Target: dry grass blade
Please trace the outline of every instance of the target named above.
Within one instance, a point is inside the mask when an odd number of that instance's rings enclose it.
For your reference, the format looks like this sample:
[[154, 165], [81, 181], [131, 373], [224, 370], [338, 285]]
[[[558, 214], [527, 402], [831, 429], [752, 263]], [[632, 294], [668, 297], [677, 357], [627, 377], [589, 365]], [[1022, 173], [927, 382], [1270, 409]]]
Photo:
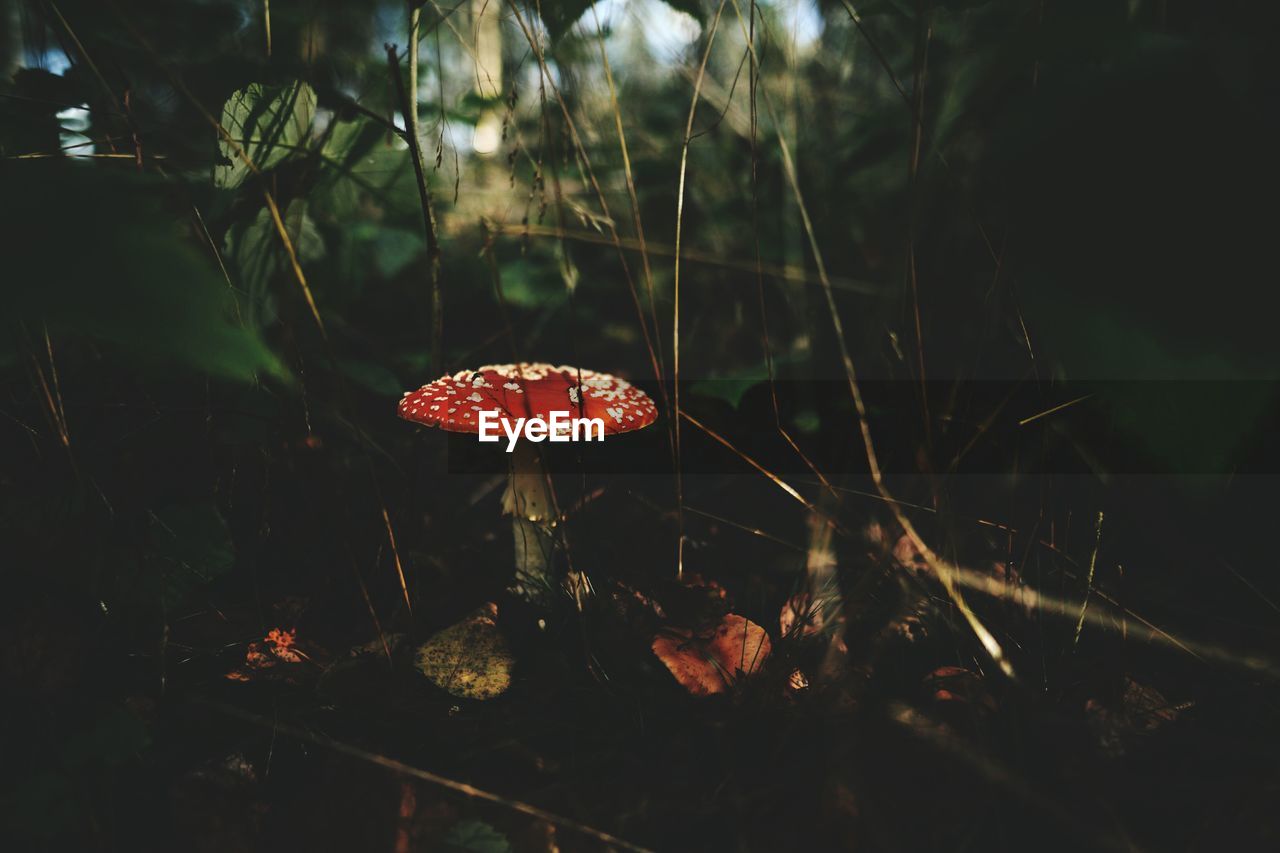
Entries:
[[[680, 268], [682, 232], [688, 152], [692, 137], [692, 130], [707, 64], [714, 44], [720, 18], [726, 1], [720, 1], [707, 35], [707, 43], [702, 56], [690, 105], [681, 151], [677, 198], [673, 275], [673, 354], [674, 408], [673, 428], [674, 432], [675, 470], [679, 532], [677, 556], [677, 578], [683, 578], [684, 531], [683, 526], [683, 480], [680, 456], [680, 419], [683, 415], [680, 404]], [[804, 500], [792, 489], [786, 487], [797, 499]], [[722, 439], [718, 439], [727, 446], [732, 446]]]
[[737, 448], [728, 440], [686, 412], [681, 412], [681, 417], [686, 420], [732, 452], [808, 509], [815, 510], [813, 504], [806, 499], [793, 487], [749, 456]]
[[386, 506], [382, 503], [381, 508], [389, 544], [393, 557], [400, 585], [406, 605], [411, 615], [413, 610], [408, 591], [404, 570], [397, 546], [394, 532]]
[[1073, 647], [1078, 645], [1086, 619], [1087, 612], [1094, 583], [1096, 564], [1101, 541], [1104, 513], [1098, 512], [1095, 530], [1095, 543], [1088, 567], [1088, 571], [1085, 583], [1086, 587], [1085, 594], [1082, 601], [1073, 639]]
[[379, 643], [389, 664], [393, 661], [391, 648], [376, 611], [368, 592], [367, 586], [357, 565], [353, 562], [352, 567], [362, 595], [378, 637]]
[[1093, 394], [1088, 394], [1060, 404], [1018, 421], [1019, 427], [1025, 426], [1038, 420], [1054, 414], [1091, 398]]
[[[327, 339], [327, 332], [297, 255], [293, 242], [288, 232], [272, 193], [264, 187], [263, 196], [278, 235], [285, 250], [292, 270], [313, 318], [322, 336]], [[245, 162], [249, 163], [248, 155], [244, 155]]]

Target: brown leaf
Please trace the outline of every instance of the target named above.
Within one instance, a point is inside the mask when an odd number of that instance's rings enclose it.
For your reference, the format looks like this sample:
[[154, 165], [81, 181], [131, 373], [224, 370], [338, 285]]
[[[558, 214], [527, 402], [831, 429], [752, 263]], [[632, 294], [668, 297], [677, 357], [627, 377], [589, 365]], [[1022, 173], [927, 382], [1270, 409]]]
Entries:
[[[234, 669], [226, 673], [224, 677], [229, 680], [243, 682], [251, 681], [257, 676], [266, 674], [282, 664], [300, 664], [313, 658], [298, 647], [297, 631], [276, 628], [269, 631], [264, 639], [250, 642], [247, 647], [244, 667]], [[289, 667], [284, 667], [285, 670], [294, 671]]]
[[1174, 721], [1190, 705], [1173, 705], [1159, 691], [1126, 677], [1118, 703], [1089, 699], [1086, 703], [1085, 709], [1089, 724], [1103, 749], [1113, 755], [1122, 755], [1139, 739], [1154, 734], [1165, 725]]
[[987, 690], [982, 678], [979, 674], [958, 666], [941, 666], [932, 671], [924, 680], [933, 700], [939, 703], [956, 703], [960, 705], [971, 705], [981, 710], [993, 712], [997, 707], [995, 700]]
[[893, 549], [893, 557], [896, 563], [903, 568], [923, 573], [929, 570], [928, 563], [923, 554], [916, 546], [909, 536], [904, 533], [898, 540]]
[[806, 591], [794, 595], [785, 602], [779, 616], [779, 626], [783, 637], [795, 632], [800, 636], [808, 636], [820, 633], [826, 624], [823, 609]]
[[700, 636], [678, 629], [659, 635], [653, 640], [651, 648], [680, 684], [693, 695], [709, 695], [725, 692], [736, 678], [748, 676], [758, 670], [771, 651], [771, 643], [764, 629], [744, 617], [728, 613], [709, 634]]

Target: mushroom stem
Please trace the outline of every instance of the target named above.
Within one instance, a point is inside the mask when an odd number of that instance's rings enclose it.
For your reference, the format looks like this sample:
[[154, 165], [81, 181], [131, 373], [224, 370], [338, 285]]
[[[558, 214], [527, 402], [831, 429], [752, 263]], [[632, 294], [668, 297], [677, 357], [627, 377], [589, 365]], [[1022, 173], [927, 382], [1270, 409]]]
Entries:
[[548, 603], [556, 586], [552, 573], [554, 506], [540, 458], [532, 442], [518, 440], [512, 453], [508, 484], [503, 496], [503, 512], [511, 515], [515, 554], [515, 581], [511, 589], [527, 601]]

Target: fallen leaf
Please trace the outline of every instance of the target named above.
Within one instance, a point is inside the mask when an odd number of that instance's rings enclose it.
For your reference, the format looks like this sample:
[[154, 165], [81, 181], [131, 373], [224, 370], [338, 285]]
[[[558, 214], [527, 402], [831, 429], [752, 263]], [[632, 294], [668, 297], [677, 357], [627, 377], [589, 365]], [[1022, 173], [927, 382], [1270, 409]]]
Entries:
[[445, 849], [470, 853], [509, 853], [512, 849], [511, 844], [505, 836], [488, 824], [481, 821], [471, 819], [461, 821], [454, 826], [443, 840]]
[[932, 671], [924, 680], [934, 702], [943, 703], [956, 703], [960, 705], [970, 705], [985, 711], [995, 711], [997, 707], [995, 700], [987, 691], [982, 678], [979, 674], [958, 666], [941, 666]]
[[660, 603], [649, 596], [630, 586], [621, 582], [615, 582], [615, 588], [612, 592], [613, 600], [623, 614], [637, 609], [660, 619], [665, 618], [666, 614]]
[[1123, 755], [1137, 740], [1155, 733], [1166, 724], [1173, 722], [1188, 705], [1173, 705], [1159, 691], [1126, 677], [1118, 703], [1106, 703], [1097, 699], [1088, 699], [1085, 709], [1089, 724], [1104, 751], [1116, 756]]
[[511, 685], [514, 660], [506, 641], [496, 623], [497, 607], [490, 604], [461, 621], [437, 633], [417, 649], [416, 668], [434, 684], [457, 698], [481, 700], [495, 698], [507, 690]]
[[716, 580], [704, 578], [700, 573], [690, 573], [684, 577], [683, 582], [686, 587], [704, 591], [709, 597], [727, 600], [727, 593], [723, 586]]
[[782, 636], [786, 636], [794, 632], [801, 636], [808, 636], [819, 633], [825, 625], [825, 620], [821, 609], [808, 593], [802, 592], [792, 596], [784, 603], [779, 616], [779, 625]]
[[654, 638], [651, 648], [680, 684], [693, 695], [709, 695], [725, 692], [734, 680], [750, 675], [759, 669], [771, 651], [771, 643], [764, 629], [744, 617], [728, 613], [708, 635], [697, 636], [687, 630], [673, 629]]
[[893, 549], [893, 559], [900, 567], [922, 573], [929, 571], [929, 565], [923, 554], [907, 534], [903, 534], [898, 540]]
[[266, 637], [266, 643], [272, 654], [281, 661], [289, 663], [299, 663], [304, 659], [304, 655], [295, 648], [296, 642], [296, 632], [278, 629], [272, 629]]
[[225, 674], [225, 678], [232, 681], [247, 682], [253, 680], [254, 676], [272, 670], [281, 664], [298, 664], [309, 659], [308, 655], [297, 647], [297, 636], [296, 631], [281, 629], [271, 629], [263, 640], [249, 642], [247, 647], [244, 667], [231, 670]]

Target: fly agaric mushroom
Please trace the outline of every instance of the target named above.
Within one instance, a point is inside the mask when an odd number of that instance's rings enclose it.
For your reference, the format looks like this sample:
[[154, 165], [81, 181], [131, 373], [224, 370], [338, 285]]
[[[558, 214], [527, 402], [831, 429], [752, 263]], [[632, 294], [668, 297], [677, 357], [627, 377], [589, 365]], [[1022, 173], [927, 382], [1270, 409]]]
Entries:
[[[483, 439], [481, 424], [483, 414], [490, 436], [487, 440], [509, 439], [510, 473], [503, 499], [503, 513], [512, 515], [516, 557], [515, 592], [527, 600], [544, 602], [555, 585], [550, 571], [551, 530], [555, 523], [552, 498], [534, 443], [548, 436], [544, 429], [539, 438], [532, 428], [519, 438], [514, 438], [527, 424], [556, 422], [555, 417], [601, 420], [605, 436], [641, 429], [657, 420], [657, 408], [649, 396], [620, 377], [583, 369], [539, 363], [520, 363], [485, 366], [443, 377], [403, 396], [397, 409], [400, 418], [449, 431], [474, 434]], [[559, 434], [552, 440], [565, 440]]]

